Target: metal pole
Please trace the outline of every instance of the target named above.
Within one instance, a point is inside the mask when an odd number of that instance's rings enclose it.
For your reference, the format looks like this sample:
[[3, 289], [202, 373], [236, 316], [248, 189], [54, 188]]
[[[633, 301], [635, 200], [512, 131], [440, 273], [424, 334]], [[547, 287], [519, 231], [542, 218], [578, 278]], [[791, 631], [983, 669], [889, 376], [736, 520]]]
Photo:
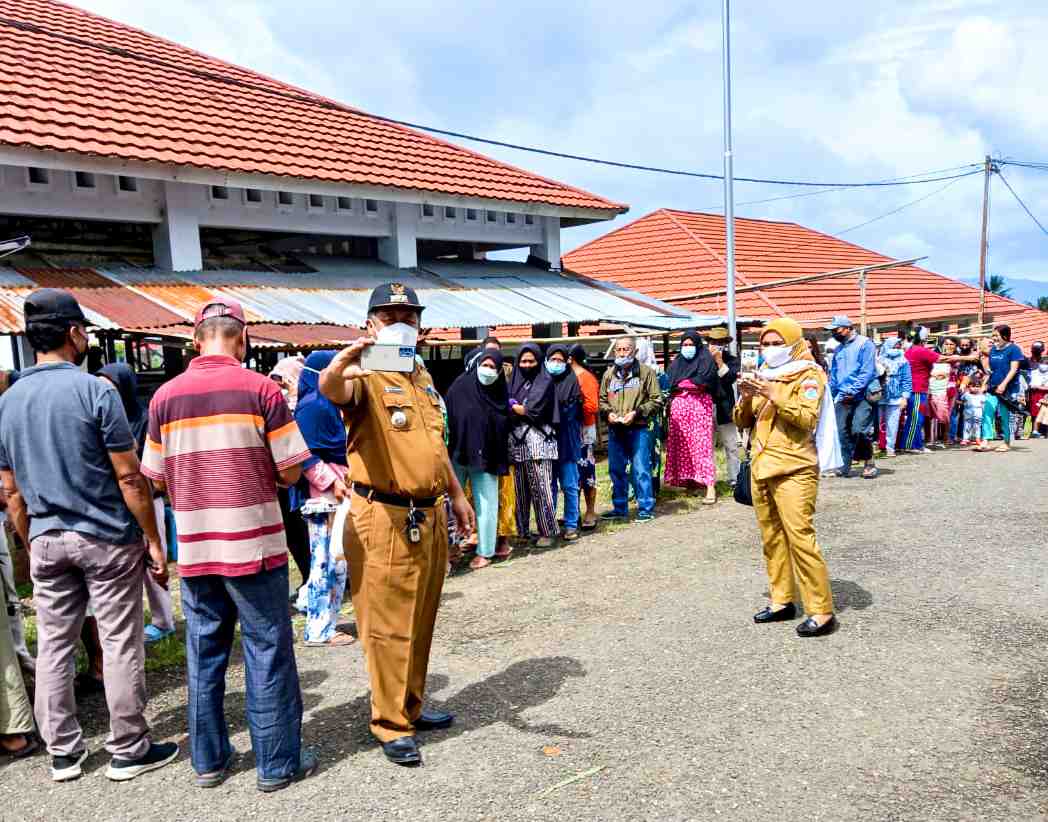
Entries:
[[726, 233], [726, 255], [725, 259], [727, 318], [729, 333], [733, 339], [728, 349], [734, 354], [738, 351], [736, 319], [735, 280], [735, 237], [734, 214], [732, 129], [731, 116], [732, 105], [731, 94], [730, 19], [730, 0], [723, 0], [722, 24], [723, 34], [723, 80], [724, 84], [723, 99], [724, 121], [724, 206]]
[[983, 327], [986, 299], [986, 275], [989, 193], [990, 179], [992, 168], [991, 158], [988, 154], [985, 158], [984, 187], [980, 256], [979, 283], [980, 295], [979, 299], [978, 322], [979, 327]]
[[860, 273], [858, 280], [860, 291], [860, 333], [864, 336], [868, 336], [867, 309], [867, 280], [869, 272], [865, 270]]

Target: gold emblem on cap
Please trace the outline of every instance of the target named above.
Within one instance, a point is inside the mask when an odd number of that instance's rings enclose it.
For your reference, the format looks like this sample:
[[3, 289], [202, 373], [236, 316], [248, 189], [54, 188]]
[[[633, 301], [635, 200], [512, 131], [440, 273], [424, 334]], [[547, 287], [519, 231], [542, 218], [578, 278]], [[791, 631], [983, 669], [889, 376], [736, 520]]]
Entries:
[[390, 303], [408, 303], [408, 297], [405, 291], [405, 285], [398, 283], [393, 283], [389, 285], [390, 291]]

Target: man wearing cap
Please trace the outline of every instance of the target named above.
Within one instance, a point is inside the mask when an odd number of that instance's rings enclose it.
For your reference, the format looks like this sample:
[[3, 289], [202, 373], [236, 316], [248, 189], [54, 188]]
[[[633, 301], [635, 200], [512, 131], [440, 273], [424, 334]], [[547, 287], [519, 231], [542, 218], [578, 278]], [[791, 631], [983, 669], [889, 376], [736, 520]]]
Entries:
[[230, 298], [215, 298], [200, 309], [195, 318], [194, 347], [199, 353], [184, 373], [160, 387], [151, 401], [143, 471], [170, 497], [178, 533], [182, 604], [186, 622], [189, 736], [197, 786], [208, 788], [221, 784], [235, 760], [224, 713], [225, 677], [238, 620], [243, 644], [246, 684], [246, 715], [256, 762], [258, 790], [276, 791], [316, 771], [316, 755], [301, 747], [302, 702], [288, 609], [287, 542], [277, 493], [278, 483], [289, 486], [300, 480], [302, 463], [311, 456], [276, 382], [242, 366], [250, 342], [243, 308]]
[[354, 492], [344, 537], [354, 608], [371, 684], [371, 733], [382, 742], [385, 755], [397, 765], [418, 765], [421, 759], [415, 732], [448, 727], [453, 721], [451, 714], [423, 711], [423, 698], [434, 626], [446, 568], [448, 533], [443, 498], [448, 493], [458, 526], [470, 535], [475, 529], [475, 516], [451, 468], [444, 440], [444, 427], [440, 398], [426, 369], [417, 365], [411, 373], [367, 371], [361, 365], [362, 352], [373, 343], [415, 347], [423, 308], [412, 288], [393, 282], [374, 289], [369, 301], [366, 336], [340, 352], [320, 376], [321, 393], [341, 407], [347, 428], [347, 458]]
[[730, 486], [735, 486], [740, 467], [738, 430], [734, 422], [733, 414], [736, 401], [735, 386], [740, 370], [739, 359], [730, 352], [729, 346], [733, 339], [725, 325], [710, 328], [705, 335], [708, 346], [715, 363], [719, 380], [719, 392], [715, 398], [717, 433], [726, 456], [726, 467]]
[[21, 372], [19, 380], [0, 397], [0, 471], [10, 520], [29, 550], [38, 635], [35, 711], [40, 732], [52, 757], [52, 778], [56, 781], [76, 780], [89, 753], [78, 720], [73, 688], [77, 644], [90, 598], [104, 648], [104, 681], [111, 731], [105, 747], [113, 755], [105, 775], [123, 782], [170, 763], [179, 753], [174, 743], [153, 744], [145, 718], [144, 635], [142, 589], [147, 562], [156, 581], [167, 585], [166, 559], [154, 514], [152, 489], [140, 469], [135, 443], [118, 391], [79, 369], [88, 353], [87, 318], [69, 292], [43, 288], [27, 296], [24, 305], [26, 336], [38, 364]]
[[867, 399], [867, 389], [876, 378], [876, 347], [872, 340], [858, 333], [847, 315], [836, 315], [827, 327], [838, 344], [831, 361], [828, 386], [835, 405], [837, 425], [843, 463], [838, 475], [842, 477], [850, 476], [853, 457], [864, 460], [863, 478], [876, 478], [878, 471], [874, 461], [871, 437], [866, 433], [876, 428], [876, 405]]

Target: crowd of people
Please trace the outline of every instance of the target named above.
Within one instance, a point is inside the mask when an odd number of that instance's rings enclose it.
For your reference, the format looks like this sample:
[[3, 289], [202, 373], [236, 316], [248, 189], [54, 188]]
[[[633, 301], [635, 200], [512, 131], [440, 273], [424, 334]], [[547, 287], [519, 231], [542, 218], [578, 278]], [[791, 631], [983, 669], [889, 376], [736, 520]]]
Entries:
[[[0, 475], [10, 526], [29, 550], [38, 636], [36, 660], [28, 652], [12, 596], [9, 555], [0, 557], [0, 667], [0, 749], [9, 756], [27, 757], [46, 744], [54, 781], [75, 780], [88, 753], [77, 717], [77, 697], [103, 690], [110, 713], [108, 778], [127, 781], [176, 759], [177, 744], [153, 742], [145, 715], [144, 648], [176, 630], [168, 583], [165, 499], [173, 512], [186, 646], [191, 760], [199, 787], [219, 786], [237, 761], [224, 715], [225, 676], [239, 623], [247, 677], [247, 716], [260, 791], [276, 791], [315, 772], [318, 757], [301, 742], [302, 705], [288, 604], [305, 615], [304, 645], [337, 649], [359, 641], [338, 623], [348, 587], [371, 686], [371, 731], [394, 764], [421, 763], [417, 733], [452, 725], [454, 716], [423, 709], [429, 652], [443, 580], [457, 557], [479, 572], [526, 543], [573, 542], [603, 521], [623, 521], [650, 522], [661, 486], [680, 488], [716, 505], [718, 476], [756, 510], [770, 583], [771, 603], [753, 617], [760, 624], [796, 619], [795, 579], [807, 617], [796, 629], [801, 637], [823, 636], [837, 628], [826, 565], [815, 537], [814, 510], [821, 475], [850, 476], [857, 461], [865, 478], [877, 477], [877, 456], [972, 444], [976, 450], [1005, 451], [1032, 415], [1034, 438], [1048, 434], [1048, 365], [1040, 342], [1025, 357], [1003, 325], [985, 342], [945, 337], [933, 348], [926, 330], [884, 335], [878, 347], [842, 315], [831, 322], [827, 353], [792, 320], [780, 318], [762, 328], [755, 367], [744, 371], [727, 327], [685, 332], [660, 364], [648, 339], [622, 335], [609, 347], [610, 366], [595, 375], [583, 345], [524, 343], [511, 360], [492, 336], [466, 355], [462, 372], [441, 396], [421, 359], [398, 371], [368, 370], [366, 352], [372, 344], [415, 347], [424, 307], [411, 289], [392, 282], [372, 292], [365, 336], [344, 350], [284, 358], [268, 377], [244, 367], [250, 331], [241, 305], [221, 297], [201, 306], [193, 326], [196, 355], [184, 373], [160, 387], [145, 410], [129, 366], [111, 363], [93, 377], [81, 369], [89, 347], [86, 315], [68, 292], [42, 288], [25, 300], [26, 334], [37, 359], [0, 396]], [[597, 447], [607, 448], [612, 507], [597, 512]], [[29, 702], [20, 671], [35, 668], [35, 711]], [[74, 678], [77, 641], [88, 649], [88, 670]], [[290, 592], [289, 551], [303, 584]], [[153, 620], [144, 625], [143, 588]]]

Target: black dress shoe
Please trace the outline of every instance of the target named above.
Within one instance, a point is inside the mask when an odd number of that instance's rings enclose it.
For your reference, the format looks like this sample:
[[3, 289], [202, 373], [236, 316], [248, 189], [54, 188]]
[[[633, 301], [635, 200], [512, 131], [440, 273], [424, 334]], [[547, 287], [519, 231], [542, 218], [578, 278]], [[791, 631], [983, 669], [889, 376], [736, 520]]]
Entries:
[[444, 729], [451, 727], [454, 722], [454, 715], [446, 712], [432, 711], [425, 711], [425, 709], [414, 723], [414, 728], [418, 731], [426, 731]]
[[815, 637], [829, 634], [836, 630], [838, 624], [834, 616], [831, 615], [828, 621], [820, 625], [817, 621], [810, 617], [796, 627], [796, 632], [801, 637]]
[[416, 739], [412, 736], [405, 736], [382, 744], [383, 751], [388, 760], [396, 764], [404, 766], [416, 766], [421, 764], [422, 758]]
[[791, 620], [797, 618], [796, 607], [792, 602], [783, 608], [776, 611], [772, 610], [771, 606], [766, 607], [753, 616], [754, 622], [760, 624]]

